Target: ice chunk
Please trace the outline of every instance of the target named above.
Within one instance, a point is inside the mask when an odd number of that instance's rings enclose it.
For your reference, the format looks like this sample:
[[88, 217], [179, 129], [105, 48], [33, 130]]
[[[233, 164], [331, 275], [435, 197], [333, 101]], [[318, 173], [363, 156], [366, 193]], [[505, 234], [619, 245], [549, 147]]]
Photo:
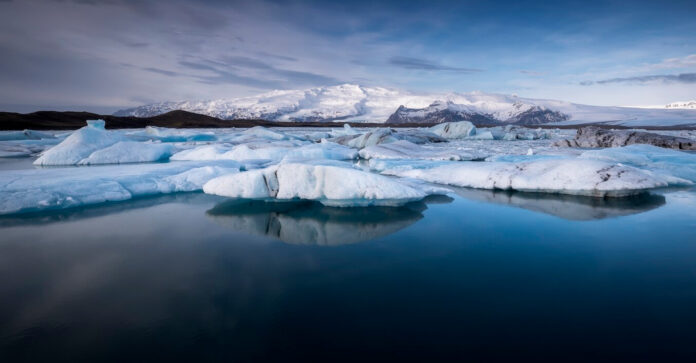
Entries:
[[302, 146], [288, 151], [281, 161], [288, 162], [310, 160], [320, 160], [324, 159], [333, 160], [350, 160], [355, 159], [359, 156], [356, 150], [342, 145], [326, 141], [322, 141], [324, 142]]
[[95, 151], [88, 157], [82, 160], [77, 164], [81, 165], [112, 164], [133, 163], [150, 162], [167, 160], [172, 154], [174, 150], [173, 146], [169, 144], [163, 144], [128, 141], [122, 141], [100, 150]]
[[73, 165], [90, 156], [93, 152], [110, 146], [124, 140], [122, 136], [105, 130], [103, 120], [88, 120], [88, 125], [74, 132], [59, 144], [44, 152], [34, 163], [36, 165]]
[[357, 135], [348, 135], [339, 137], [329, 140], [349, 147], [360, 149], [369, 146], [386, 143], [397, 141], [399, 139], [393, 135], [393, 130], [386, 128], [379, 128]]
[[114, 201], [126, 200], [135, 196], [194, 191], [200, 190], [205, 183], [214, 177], [239, 171], [239, 163], [229, 162], [205, 163], [188, 162], [174, 163], [144, 164], [73, 168], [53, 168], [22, 170], [11, 170], [0, 173], [0, 214], [4, 214], [63, 208]]
[[344, 124], [343, 128], [341, 129], [332, 129], [331, 132], [331, 136], [335, 137], [351, 135], [355, 135], [359, 134], [359, 132], [355, 130], [348, 124]]
[[248, 171], [216, 178], [205, 184], [203, 190], [207, 193], [236, 198], [289, 200], [294, 199], [315, 200], [325, 205], [338, 206], [399, 205], [424, 198], [427, 194], [423, 191], [416, 189], [384, 176], [350, 168], [335, 166], [288, 163], [272, 166], [265, 169]]
[[427, 169], [397, 170], [384, 170], [384, 174], [415, 178], [431, 182], [464, 187], [487, 189], [508, 189], [513, 190], [570, 194], [600, 197], [609, 196], [623, 196], [636, 194], [651, 188], [664, 187], [671, 185], [691, 185], [690, 181], [670, 176], [660, 176], [628, 166], [592, 160], [574, 159], [551, 159], [516, 163], [494, 162], [463, 162]]
[[139, 131], [127, 134], [129, 138], [142, 141], [147, 140], [155, 140], [163, 142], [191, 142], [214, 141], [217, 139], [214, 133], [210, 132], [201, 132], [197, 130], [175, 129], [151, 126], [147, 126], [144, 131]]
[[448, 122], [439, 124], [432, 127], [430, 129], [431, 132], [437, 135], [447, 139], [458, 139], [463, 138], [470, 137], [476, 134], [476, 128], [471, 122], [467, 121], [460, 121], [458, 122]]
[[22, 131], [10, 131], [8, 132], [0, 131], [0, 141], [19, 140], [31, 140], [50, 139], [54, 139], [57, 137], [54, 135], [46, 132], [42, 132], [31, 130], [26, 129]]
[[477, 130], [477, 133], [471, 136], [467, 137], [467, 139], [478, 140], [494, 140], [495, 138], [492, 132], [490, 131], [483, 131]]
[[585, 151], [579, 157], [585, 159], [601, 160], [606, 162], [621, 163], [649, 170], [658, 172], [662, 174], [666, 173], [696, 182], [696, 154], [644, 144], [636, 144], [628, 146]]
[[375, 145], [364, 148], [359, 152], [360, 157], [364, 159], [410, 159], [433, 160], [471, 160], [476, 158], [473, 155], [453, 148], [437, 148], [420, 146], [404, 140], [400, 140], [392, 143]]

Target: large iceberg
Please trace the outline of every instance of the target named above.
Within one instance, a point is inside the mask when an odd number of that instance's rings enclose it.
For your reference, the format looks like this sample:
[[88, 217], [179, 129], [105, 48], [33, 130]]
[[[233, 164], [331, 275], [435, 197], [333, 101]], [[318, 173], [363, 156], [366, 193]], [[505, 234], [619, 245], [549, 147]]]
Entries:
[[45, 151], [34, 163], [36, 165], [51, 166], [111, 164], [149, 162], [166, 160], [174, 151], [173, 146], [153, 143], [130, 141], [122, 134], [112, 131], [104, 130], [105, 122], [101, 120], [89, 120], [87, 126], [74, 132], [57, 145]]
[[93, 152], [107, 147], [124, 140], [121, 135], [104, 130], [105, 122], [102, 120], [91, 120], [86, 122], [88, 125], [74, 132], [59, 144], [44, 152], [34, 163], [36, 165], [75, 165], [84, 159], [88, 158]]
[[347, 167], [332, 165], [322, 165], [291, 163], [286, 163], [259, 170], [254, 170], [218, 177], [205, 184], [203, 188], [204, 192], [234, 198], [290, 200], [294, 199], [313, 200], [329, 206], [361, 206], [376, 205], [389, 206], [402, 205], [408, 202], [423, 199], [428, 193], [384, 176]]
[[383, 174], [415, 178], [431, 182], [464, 187], [542, 192], [583, 195], [598, 197], [616, 197], [637, 194], [648, 189], [673, 185], [692, 185], [690, 181], [669, 175], [659, 175], [628, 166], [593, 160], [577, 159], [551, 159], [516, 163], [498, 162], [464, 162], [430, 168], [405, 170], [401, 169], [384, 170]]

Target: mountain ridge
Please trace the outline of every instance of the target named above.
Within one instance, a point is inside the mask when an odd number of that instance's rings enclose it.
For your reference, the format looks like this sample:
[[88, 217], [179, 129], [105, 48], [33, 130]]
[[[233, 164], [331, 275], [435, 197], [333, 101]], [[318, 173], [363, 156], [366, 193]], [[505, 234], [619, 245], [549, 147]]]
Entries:
[[113, 115], [122, 116], [151, 117], [159, 114], [178, 109], [223, 119], [261, 119], [279, 122], [358, 122], [393, 124], [398, 123], [433, 123], [464, 120], [492, 124], [504, 124], [533, 125], [557, 123], [574, 124], [609, 122], [634, 126], [662, 124], [688, 124], [696, 122], [696, 111], [680, 109], [649, 109], [584, 105], [556, 100], [523, 98], [515, 95], [494, 94], [481, 92], [459, 93], [420, 93], [380, 87], [369, 87], [353, 84], [344, 84], [330, 87], [319, 87], [302, 90], [284, 90], [268, 92], [248, 97], [200, 101], [161, 102], [118, 111]]

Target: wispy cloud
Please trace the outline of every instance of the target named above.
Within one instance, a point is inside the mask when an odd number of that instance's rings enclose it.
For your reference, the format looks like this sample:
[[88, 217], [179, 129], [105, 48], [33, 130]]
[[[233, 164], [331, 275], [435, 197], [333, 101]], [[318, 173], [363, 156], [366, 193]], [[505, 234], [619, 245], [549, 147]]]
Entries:
[[629, 77], [619, 78], [615, 78], [597, 81], [584, 81], [579, 84], [583, 85], [603, 84], [620, 83], [634, 83], [639, 84], [656, 82], [671, 83], [692, 84], [696, 83], [696, 73], [681, 73], [683, 74], [669, 75], [652, 75]]
[[[310, 86], [338, 84], [342, 82], [335, 78], [314, 73], [278, 68], [257, 59], [239, 56], [231, 56], [216, 60], [202, 59], [197, 61], [183, 60], [178, 64], [195, 71], [208, 71], [207, 75], [193, 75], [197, 80], [210, 84], [240, 84], [254, 87], [267, 88], [287, 88], [297, 85]], [[256, 74], [250, 75], [253, 70]]]
[[437, 71], [445, 71], [461, 73], [473, 73], [482, 72], [483, 70], [479, 69], [460, 67], [446, 66], [429, 60], [418, 58], [398, 56], [389, 58], [389, 64], [406, 69], [416, 70]]
[[533, 71], [529, 70], [519, 70], [519, 74], [520, 73], [533, 76], [540, 76], [544, 74], [544, 72]]
[[663, 62], [648, 65], [647, 67], [651, 69], [668, 69], [683, 68], [696, 67], [696, 54], [692, 54], [684, 57], [669, 58], [662, 61]]

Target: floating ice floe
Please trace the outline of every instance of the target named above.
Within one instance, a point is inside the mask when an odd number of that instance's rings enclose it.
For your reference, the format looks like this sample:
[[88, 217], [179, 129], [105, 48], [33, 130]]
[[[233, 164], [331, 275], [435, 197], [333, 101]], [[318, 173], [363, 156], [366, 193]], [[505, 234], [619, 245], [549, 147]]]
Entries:
[[5, 132], [0, 130], [0, 141], [21, 140], [30, 140], [51, 139], [55, 139], [56, 137], [55, 135], [47, 132], [43, 132], [32, 130], [26, 129], [22, 131], [9, 131]]
[[314, 200], [328, 206], [366, 206], [371, 205], [394, 206], [421, 199], [427, 196], [426, 192], [387, 177], [372, 173], [341, 166], [288, 163], [273, 166], [259, 170], [254, 170], [223, 176], [212, 180], [205, 184], [203, 189], [206, 193], [235, 198], [291, 200], [295, 199]]
[[360, 134], [351, 134], [330, 139], [330, 141], [353, 148], [361, 149], [365, 147], [379, 144], [393, 142], [398, 140], [398, 138], [392, 134], [394, 133], [391, 129], [385, 128], [377, 128]]
[[102, 149], [93, 152], [86, 158], [81, 160], [78, 165], [114, 164], [150, 162], [167, 160], [171, 156], [174, 151], [174, 147], [169, 144], [128, 141], [122, 141]]
[[640, 193], [648, 189], [673, 185], [692, 185], [690, 181], [669, 175], [659, 175], [646, 171], [623, 165], [583, 159], [551, 159], [516, 163], [494, 162], [462, 162], [449, 165], [423, 169], [389, 169], [382, 172], [384, 174], [415, 178], [430, 182], [465, 187], [488, 189], [502, 189], [582, 195], [600, 197], [618, 197]]
[[375, 145], [363, 148], [359, 153], [360, 157], [364, 159], [409, 159], [432, 160], [451, 160], [455, 161], [462, 160], [473, 160], [477, 157], [469, 153], [452, 148], [439, 148], [420, 146], [404, 140], [400, 140], [391, 143]]
[[278, 143], [256, 144], [244, 144], [235, 146], [223, 145], [218, 144], [201, 146], [191, 149], [179, 152], [171, 157], [171, 160], [235, 160], [239, 161], [264, 160], [271, 162], [288, 161], [294, 161], [312, 159], [348, 160], [357, 158], [357, 151], [344, 146], [329, 142], [321, 142], [323, 143], [308, 144], [298, 147], [284, 146], [276, 146]]
[[214, 133], [210, 132], [201, 132], [197, 130], [191, 130], [173, 129], [161, 127], [147, 126], [143, 131], [139, 131], [127, 134], [128, 137], [135, 140], [154, 140], [164, 142], [193, 142], [214, 141], [217, 139]]
[[662, 174], [670, 174], [674, 176], [687, 179], [696, 182], [696, 154], [692, 153], [669, 149], [643, 144], [628, 145], [630, 146], [585, 151], [579, 157], [585, 159], [590, 159], [616, 163], [621, 163], [653, 171]]
[[449, 139], [458, 139], [470, 137], [475, 135], [477, 131], [473, 123], [466, 121], [461, 121], [457, 122], [449, 122], [443, 123], [430, 127], [430, 131], [435, 134], [444, 138]]
[[201, 190], [202, 186], [211, 179], [221, 175], [238, 172], [240, 168], [239, 163], [229, 162], [139, 164], [77, 168], [55, 168], [6, 171], [0, 174], [0, 214], [5, 214], [53, 209], [58, 209], [106, 202], [127, 200], [137, 196], [196, 191]]

